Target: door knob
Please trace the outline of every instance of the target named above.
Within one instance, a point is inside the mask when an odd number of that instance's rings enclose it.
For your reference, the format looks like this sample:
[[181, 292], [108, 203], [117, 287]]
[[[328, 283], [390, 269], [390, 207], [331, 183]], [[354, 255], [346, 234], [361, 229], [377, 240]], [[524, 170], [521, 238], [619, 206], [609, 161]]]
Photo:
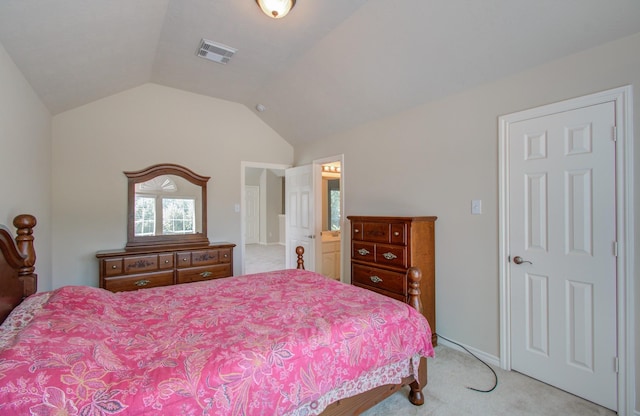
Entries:
[[513, 261], [514, 263], [519, 265], [520, 264], [526, 263], [533, 264], [531, 263], [533, 262], [522, 259], [523, 258], [519, 256], [515, 256], [513, 259]]

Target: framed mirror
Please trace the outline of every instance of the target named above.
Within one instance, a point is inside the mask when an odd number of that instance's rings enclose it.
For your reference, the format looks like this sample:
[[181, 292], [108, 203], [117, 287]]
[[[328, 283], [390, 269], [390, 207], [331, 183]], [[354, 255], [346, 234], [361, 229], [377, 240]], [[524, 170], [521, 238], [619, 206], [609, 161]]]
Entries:
[[158, 164], [139, 171], [125, 171], [128, 181], [128, 239], [126, 248], [140, 248], [164, 245], [195, 246], [208, 245], [207, 228], [207, 183], [210, 177], [202, 176], [182, 166], [174, 164]]

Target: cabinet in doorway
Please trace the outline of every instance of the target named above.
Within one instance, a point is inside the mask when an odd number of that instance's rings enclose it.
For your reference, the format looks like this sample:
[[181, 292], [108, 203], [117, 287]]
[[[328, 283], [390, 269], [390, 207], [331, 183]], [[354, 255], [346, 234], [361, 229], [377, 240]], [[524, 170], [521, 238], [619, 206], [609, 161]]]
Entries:
[[418, 267], [422, 273], [420, 287], [423, 312], [432, 329], [432, 341], [436, 346], [435, 284], [435, 216], [407, 217], [363, 216], [347, 216], [351, 223], [351, 277], [353, 285], [368, 289], [404, 302], [408, 300], [408, 285], [406, 272], [409, 267]]
[[322, 274], [326, 276], [339, 281], [341, 277], [340, 272], [341, 257], [340, 248], [341, 243], [339, 239], [335, 241], [322, 241]]

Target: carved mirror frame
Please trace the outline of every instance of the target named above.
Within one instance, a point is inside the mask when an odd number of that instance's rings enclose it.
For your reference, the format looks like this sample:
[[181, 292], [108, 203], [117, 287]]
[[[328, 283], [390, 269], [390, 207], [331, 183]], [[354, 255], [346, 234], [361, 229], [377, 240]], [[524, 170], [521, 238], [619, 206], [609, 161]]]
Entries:
[[[176, 164], [170, 164], [166, 163], [154, 165], [139, 171], [125, 171], [124, 173], [128, 179], [128, 194], [127, 249], [144, 248], [160, 246], [195, 246], [208, 245], [209, 241], [207, 235], [207, 183], [210, 177], [199, 175], [187, 168]], [[168, 235], [140, 236], [135, 236], [135, 198], [136, 184], [145, 182], [162, 175], [176, 175], [201, 188], [201, 232], [190, 234]]]

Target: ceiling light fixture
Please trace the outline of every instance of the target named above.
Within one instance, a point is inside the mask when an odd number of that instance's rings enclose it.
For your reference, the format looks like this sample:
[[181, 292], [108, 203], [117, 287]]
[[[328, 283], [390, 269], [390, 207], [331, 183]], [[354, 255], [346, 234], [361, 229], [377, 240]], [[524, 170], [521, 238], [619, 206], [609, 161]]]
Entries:
[[295, 6], [296, 0], [256, 0], [256, 2], [264, 13], [268, 16], [277, 19], [281, 18], [287, 15], [291, 9]]
[[323, 172], [334, 173], [339, 173], [341, 172], [341, 168], [340, 166], [332, 165], [322, 165], [322, 170]]

